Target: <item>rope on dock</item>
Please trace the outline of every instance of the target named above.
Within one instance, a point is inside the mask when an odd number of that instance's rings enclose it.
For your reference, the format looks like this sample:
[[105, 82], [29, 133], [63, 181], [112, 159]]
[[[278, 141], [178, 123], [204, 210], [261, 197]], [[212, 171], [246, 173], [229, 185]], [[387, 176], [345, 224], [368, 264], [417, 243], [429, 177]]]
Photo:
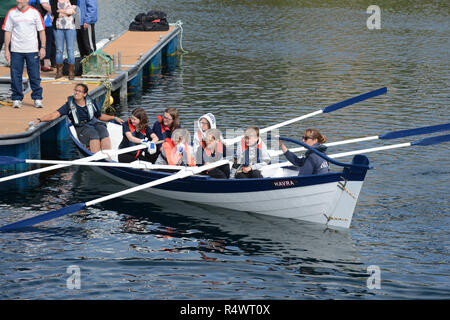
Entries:
[[180, 45], [180, 49], [182, 53], [188, 53], [188, 51], [184, 50], [183, 46], [182, 45], [183, 29], [182, 25], [183, 23], [179, 20], [174, 23], [169, 24], [172, 26], [177, 26], [181, 29], [180, 38], [180, 42], [179, 40]]
[[105, 79], [102, 83], [106, 90], [104, 102], [102, 107], [102, 111], [103, 113], [111, 115], [115, 113], [115, 108], [111, 106], [111, 97], [112, 85], [110, 81], [106, 80]]

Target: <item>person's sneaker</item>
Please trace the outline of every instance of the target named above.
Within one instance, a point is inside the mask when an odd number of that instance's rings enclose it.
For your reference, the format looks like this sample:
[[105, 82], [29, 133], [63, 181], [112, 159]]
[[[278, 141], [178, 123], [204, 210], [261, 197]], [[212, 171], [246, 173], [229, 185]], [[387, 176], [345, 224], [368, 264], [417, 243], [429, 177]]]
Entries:
[[18, 100], [14, 100], [13, 103], [13, 108], [21, 108], [22, 104], [22, 101]]
[[39, 108], [43, 108], [43, 105], [42, 100], [38, 99], [36, 100], [34, 100], [34, 107]]

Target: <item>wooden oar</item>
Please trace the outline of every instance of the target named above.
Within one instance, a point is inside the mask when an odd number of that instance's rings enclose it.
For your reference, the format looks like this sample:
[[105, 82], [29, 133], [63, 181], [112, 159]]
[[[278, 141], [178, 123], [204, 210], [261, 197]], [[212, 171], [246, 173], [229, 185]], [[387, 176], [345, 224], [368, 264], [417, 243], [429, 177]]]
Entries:
[[[380, 139], [381, 140], [386, 140], [402, 138], [416, 135], [427, 134], [444, 131], [450, 131], [450, 123], [446, 123], [448, 124], [443, 124], [424, 127], [389, 132], [381, 135], [375, 136], [370, 136], [361, 138], [351, 139], [328, 143], [323, 144], [328, 147], [348, 144]], [[283, 154], [283, 150], [268, 150], [270, 156], [273, 157], [278, 156]], [[295, 148], [289, 150], [292, 152], [298, 152], [307, 150], [303, 147]]]
[[[399, 148], [407, 147], [412, 146], [426, 146], [438, 144], [445, 142], [450, 142], [450, 135], [442, 135], [440, 136], [430, 137], [410, 142], [391, 145], [358, 150], [347, 152], [332, 154], [327, 157], [332, 158], [339, 158], [348, 156], [368, 153]], [[293, 165], [288, 161], [284, 161], [286, 162], [282, 162], [262, 167], [262, 170], [266, 170], [275, 168], [288, 166]]]
[[[148, 146], [144, 144], [134, 146], [117, 150], [107, 150], [101, 151], [91, 156], [79, 159], [73, 161], [74, 163], [79, 162], [85, 162], [101, 160], [106, 159], [114, 155], [122, 154], [147, 148]], [[23, 177], [35, 174], [44, 172], [58, 169], [66, 167], [72, 164], [59, 164], [56, 165], [38, 169], [0, 178], [0, 183], [3, 182]], [[6, 160], [5, 164], [0, 162], [0, 165], [8, 165], [15, 164], [8, 161], [12, 159], [4, 158]], [[18, 159], [21, 161], [23, 159]], [[20, 161], [16, 163], [21, 163]]]
[[[368, 99], [374, 97], [387, 93], [387, 89], [388, 88], [384, 87], [379, 89], [362, 94], [328, 106], [320, 110], [295, 118], [264, 128], [260, 130], [260, 134], [268, 132], [287, 125], [297, 122], [316, 115], [324, 113], [329, 113], [343, 108], [354, 104]], [[244, 136], [239, 136], [231, 139], [225, 139], [224, 141], [226, 145], [232, 145], [240, 141]]]
[[93, 205], [132, 193], [156, 186], [172, 181], [185, 178], [229, 163], [229, 160], [223, 160], [198, 167], [187, 167], [174, 174], [148, 183], [130, 188], [116, 193], [83, 203], [79, 203], [63, 208], [26, 219], [0, 227], [0, 231], [4, 231], [32, 226], [32, 225], [76, 212]]

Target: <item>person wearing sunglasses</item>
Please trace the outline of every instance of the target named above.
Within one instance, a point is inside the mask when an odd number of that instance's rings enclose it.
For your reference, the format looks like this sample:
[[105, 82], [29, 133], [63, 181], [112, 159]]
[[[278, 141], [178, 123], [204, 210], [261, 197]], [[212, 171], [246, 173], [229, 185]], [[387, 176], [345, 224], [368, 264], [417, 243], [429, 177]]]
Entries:
[[[308, 149], [302, 157], [296, 156], [293, 152], [289, 151], [287, 147], [279, 140], [279, 144], [287, 159], [290, 162], [295, 166], [299, 167], [299, 175], [311, 175], [327, 173], [329, 172], [329, 166], [328, 162], [316, 154], [309, 150]], [[320, 133], [320, 131], [316, 129], [306, 129], [303, 134], [302, 141], [309, 146], [310, 146], [323, 153], [326, 151], [327, 147], [323, 145], [326, 141], [326, 137]]]

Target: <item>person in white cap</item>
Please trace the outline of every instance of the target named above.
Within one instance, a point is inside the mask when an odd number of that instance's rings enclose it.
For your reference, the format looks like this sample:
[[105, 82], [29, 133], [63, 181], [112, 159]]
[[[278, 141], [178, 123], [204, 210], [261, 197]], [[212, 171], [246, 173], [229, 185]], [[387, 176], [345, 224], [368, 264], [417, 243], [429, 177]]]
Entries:
[[198, 119], [198, 129], [195, 134], [193, 144], [194, 154], [196, 154], [198, 150], [202, 145], [207, 130], [212, 129], [216, 129], [216, 121], [215, 117], [212, 113], [208, 113], [203, 115]]

